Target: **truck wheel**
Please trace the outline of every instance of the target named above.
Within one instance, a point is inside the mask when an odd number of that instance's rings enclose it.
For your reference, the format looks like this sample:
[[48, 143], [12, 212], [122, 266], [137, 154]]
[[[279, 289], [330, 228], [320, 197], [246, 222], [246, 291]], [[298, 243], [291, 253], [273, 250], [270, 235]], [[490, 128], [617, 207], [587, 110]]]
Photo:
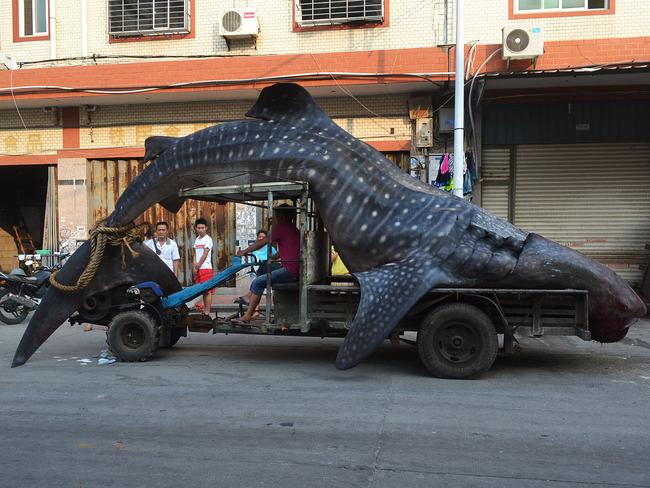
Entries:
[[144, 361], [151, 357], [158, 347], [160, 336], [160, 330], [155, 320], [146, 312], [139, 310], [134, 310], [121, 313], [114, 317], [110, 324], [107, 333], [107, 343], [112, 353], [121, 361], [131, 362]]
[[464, 303], [451, 303], [437, 308], [430, 312], [423, 320], [417, 336], [417, 342], [419, 355], [427, 370], [434, 376], [442, 378], [459, 379], [475, 377], [487, 371], [492, 365], [496, 357], [498, 349], [498, 340], [495, 328], [489, 317], [477, 307]]

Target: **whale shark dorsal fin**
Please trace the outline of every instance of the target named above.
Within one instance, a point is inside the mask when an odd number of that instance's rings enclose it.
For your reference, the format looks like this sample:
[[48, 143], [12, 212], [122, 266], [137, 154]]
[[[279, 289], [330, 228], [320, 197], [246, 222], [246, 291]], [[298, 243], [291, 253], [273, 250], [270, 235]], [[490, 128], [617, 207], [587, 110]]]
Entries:
[[177, 142], [180, 138], [165, 136], [150, 136], [145, 141], [145, 154], [143, 158], [143, 163], [145, 163], [152, 160], [163, 152], [169, 147]]
[[245, 115], [249, 117], [289, 125], [317, 125], [332, 121], [306, 90], [297, 84], [291, 83], [280, 83], [263, 89], [255, 105]]
[[402, 319], [424, 294], [446, 279], [446, 273], [439, 268], [432, 265], [433, 261], [429, 258], [422, 262], [415, 257], [396, 263], [390, 263], [370, 271], [354, 274], [360, 285], [361, 297], [358, 309], [344, 342], [337, 355], [336, 364], [337, 369], [348, 369], [355, 366], [372, 353], [389, 335]]

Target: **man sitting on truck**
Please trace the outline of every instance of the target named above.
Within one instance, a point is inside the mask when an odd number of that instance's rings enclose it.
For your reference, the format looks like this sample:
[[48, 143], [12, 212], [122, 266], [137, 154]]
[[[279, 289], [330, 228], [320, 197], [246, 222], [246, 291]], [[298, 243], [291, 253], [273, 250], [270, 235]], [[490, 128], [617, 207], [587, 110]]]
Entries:
[[[271, 240], [278, 248], [280, 261], [282, 267], [271, 272], [271, 284], [288, 283], [297, 281], [299, 276], [300, 250], [300, 234], [295, 225], [295, 209], [285, 204], [283, 204], [273, 209], [274, 217]], [[250, 288], [251, 297], [247, 310], [241, 318], [232, 320], [234, 324], [246, 326], [250, 324], [251, 318], [259, 303], [267, 285], [268, 274], [262, 274], [252, 281]], [[269, 244], [269, 237], [257, 241], [246, 249], [239, 251], [238, 255], [248, 254]]]

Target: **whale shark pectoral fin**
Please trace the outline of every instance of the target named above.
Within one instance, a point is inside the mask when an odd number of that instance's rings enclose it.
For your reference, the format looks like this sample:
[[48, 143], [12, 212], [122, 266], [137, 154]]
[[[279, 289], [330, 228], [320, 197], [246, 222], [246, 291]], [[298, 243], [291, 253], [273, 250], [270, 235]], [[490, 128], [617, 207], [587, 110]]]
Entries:
[[171, 197], [163, 200], [158, 203], [167, 210], [172, 213], [177, 213], [185, 202], [185, 198], [177, 197]]
[[337, 369], [348, 369], [354, 367], [371, 354], [388, 336], [417, 301], [433, 287], [442, 282], [446, 275], [440, 268], [427, 266], [420, 262], [412, 260], [408, 262], [391, 263], [367, 272], [354, 273], [360, 284], [361, 298], [357, 312], [349, 331], [337, 355], [336, 364]]
[[163, 152], [169, 147], [177, 142], [180, 138], [165, 136], [150, 136], [145, 141], [145, 154], [143, 158], [143, 162], [151, 161], [152, 160]]

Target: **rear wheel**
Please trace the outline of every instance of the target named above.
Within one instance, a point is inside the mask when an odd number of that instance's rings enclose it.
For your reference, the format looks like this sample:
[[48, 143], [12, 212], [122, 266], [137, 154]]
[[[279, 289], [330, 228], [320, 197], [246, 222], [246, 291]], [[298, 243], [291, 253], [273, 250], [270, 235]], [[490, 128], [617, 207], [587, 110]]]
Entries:
[[154, 319], [146, 312], [139, 310], [134, 310], [121, 313], [114, 317], [109, 326], [107, 334], [107, 342], [110, 349], [119, 360], [129, 362], [144, 361], [151, 357], [158, 347], [160, 338], [160, 328]]
[[0, 290], [0, 321], [10, 325], [18, 324], [24, 321], [28, 315], [29, 311], [26, 307], [15, 302], [8, 297], [10, 291], [5, 288]]
[[498, 349], [498, 340], [496, 331], [492, 322], [488, 316], [478, 308], [472, 305], [463, 303], [453, 303], [438, 307], [432, 311], [424, 318], [417, 336], [418, 351], [423, 364], [432, 375], [442, 378], [461, 379], [475, 377], [487, 371], [492, 365], [496, 357]]

